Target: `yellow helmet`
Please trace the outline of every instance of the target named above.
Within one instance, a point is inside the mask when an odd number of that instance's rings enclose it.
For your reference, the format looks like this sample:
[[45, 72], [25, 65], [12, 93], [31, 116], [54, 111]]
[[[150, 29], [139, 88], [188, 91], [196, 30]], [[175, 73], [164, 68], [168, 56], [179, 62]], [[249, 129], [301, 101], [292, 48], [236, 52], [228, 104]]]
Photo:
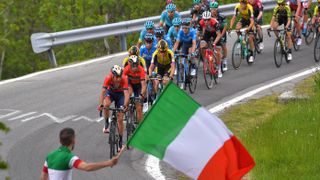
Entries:
[[132, 55], [134, 55], [139, 56], [140, 52], [138, 47], [137, 46], [133, 46], [131, 47], [130, 47], [129, 51], [128, 49], [129, 56]]
[[162, 39], [162, 40], [159, 41], [157, 45], [157, 49], [160, 51], [167, 51], [168, 49], [168, 45], [166, 41]]

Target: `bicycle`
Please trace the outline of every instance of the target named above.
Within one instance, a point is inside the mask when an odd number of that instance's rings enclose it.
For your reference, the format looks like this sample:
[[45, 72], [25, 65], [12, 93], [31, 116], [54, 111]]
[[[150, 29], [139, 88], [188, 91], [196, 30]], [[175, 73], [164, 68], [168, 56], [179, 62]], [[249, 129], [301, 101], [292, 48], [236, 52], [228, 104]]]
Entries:
[[[157, 75], [153, 73], [153, 76], [151, 77], [149, 77], [148, 87], [148, 91], [151, 91], [147, 93], [149, 93], [150, 102], [152, 106], [153, 105], [158, 97], [159, 97], [162, 92], [164, 88], [163, 80], [165, 80], [169, 81], [169, 77], [165, 76], [166, 77], [161, 77], [161, 75]], [[159, 82], [158, 87], [158, 91], [155, 93], [153, 89], [153, 82], [154, 80], [158, 80]]]
[[[112, 111], [111, 115], [111, 119], [109, 131], [109, 135], [108, 142], [110, 150], [109, 151], [110, 155], [110, 159], [114, 156], [115, 156], [119, 149], [120, 143], [120, 138], [118, 126], [117, 113], [120, 112], [124, 112], [123, 108], [114, 108], [108, 107], [110, 108], [104, 107], [102, 108], [106, 110], [110, 110]], [[100, 117], [102, 117], [102, 111], [100, 111]]]
[[[138, 123], [137, 118], [136, 106], [135, 106], [137, 102], [142, 103], [143, 101], [138, 97], [131, 96], [129, 101], [128, 110], [125, 114], [126, 123], [127, 141], [128, 141], [135, 130]], [[127, 148], [129, 149], [128, 145]]]
[[205, 83], [208, 89], [211, 89], [213, 86], [213, 82], [215, 82], [215, 84], [218, 84], [218, 68], [219, 64], [217, 64], [217, 54], [216, 56], [217, 51], [215, 50], [216, 49], [212, 50], [209, 48], [205, 48], [203, 54], [204, 52], [203, 65], [203, 72]]
[[[307, 31], [305, 35], [304, 34], [306, 44], [309, 45], [311, 44], [316, 37], [316, 30], [313, 26], [312, 23], [312, 19], [313, 18], [309, 18], [307, 22]], [[309, 9], [308, 14], [311, 17], [312, 17], [311, 11]], [[318, 22], [315, 23], [318, 24]], [[317, 26], [318, 25], [314, 26], [317, 27]]]
[[[275, 39], [274, 48], [274, 59], [276, 67], [279, 68], [282, 64], [282, 60], [284, 56], [287, 63], [291, 62], [288, 59], [288, 45], [286, 32], [288, 32], [284, 29], [278, 30], [272, 30], [269, 28], [268, 30], [267, 28], [268, 36], [271, 37], [270, 31], [278, 32], [279, 33], [276, 40]], [[281, 55], [278, 57], [276, 56]]]
[[[253, 62], [249, 62], [250, 54], [249, 49], [250, 49], [248, 41], [249, 37], [248, 38], [248, 33], [245, 33], [242, 29], [241, 31], [237, 31], [238, 34], [239, 32], [239, 36], [238, 38], [235, 42], [232, 49], [232, 64], [234, 68], [234, 69], [238, 69], [240, 66], [244, 58], [247, 62], [249, 66], [252, 65]], [[253, 51], [253, 55], [255, 58], [256, 52], [255, 54], [256, 50]]]
[[292, 30], [291, 37], [293, 45], [295, 51], [298, 51], [300, 49], [300, 45], [297, 44], [298, 38], [299, 36], [295, 25], [293, 24], [296, 22], [294, 14], [292, 17], [291, 15], [291, 24], [292, 28], [291, 28]]
[[261, 30], [261, 34], [258, 33], [258, 24], [256, 20], [255, 21], [255, 27], [253, 33], [254, 37], [254, 41], [255, 51], [259, 54], [263, 51], [261, 50], [259, 45], [261, 42], [263, 38], [263, 34], [261, 26], [259, 29]]
[[316, 63], [317, 61], [317, 64], [320, 60], [320, 42], [319, 38], [320, 34], [319, 36], [319, 32], [318, 30], [320, 26], [318, 22], [315, 29], [316, 33], [316, 35], [314, 47], [314, 59]]
[[[178, 64], [177, 69], [177, 85], [181, 87], [181, 89], [182, 89], [186, 90], [186, 86], [188, 86], [191, 94], [195, 92], [197, 83], [197, 78], [198, 68], [196, 64], [196, 63], [191, 64], [192, 66], [193, 64], [193, 68], [190, 68], [190, 64], [189, 62], [191, 61], [191, 57], [195, 57], [194, 56], [186, 55], [182, 53], [178, 52], [176, 53], [175, 54], [176, 60]], [[194, 74], [191, 74], [192, 69], [194, 69]]]

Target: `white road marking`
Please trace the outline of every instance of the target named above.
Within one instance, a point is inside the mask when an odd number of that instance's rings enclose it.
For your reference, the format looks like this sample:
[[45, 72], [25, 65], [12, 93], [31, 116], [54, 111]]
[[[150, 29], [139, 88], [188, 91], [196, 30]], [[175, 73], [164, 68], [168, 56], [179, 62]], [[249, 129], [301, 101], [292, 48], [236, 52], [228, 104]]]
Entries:
[[22, 111], [17, 110], [7, 109], [0, 109], [0, 113], [2, 111], [9, 111], [9, 113], [5, 114], [1, 115], [3, 114], [0, 114], [0, 118], [3, 118], [8, 117], [21, 112]]
[[32, 120], [37, 119], [41, 117], [46, 117], [44, 116], [48, 117], [54, 121], [54, 122], [61, 123], [74, 118], [75, 117], [76, 117], [75, 115], [71, 115], [63, 118], [59, 118], [49, 113], [45, 113], [35, 116], [30, 117], [26, 119], [23, 119], [22, 122], [26, 122]]
[[104, 118], [102, 117], [94, 120], [85, 116], [81, 116], [72, 120], [73, 121], [78, 121], [83, 119], [84, 120], [91, 122], [99, 122]]
[[31, 112], [29, 113], [23, 114], [19, 116], [18, 116], [7, 120], [10, 121], [22, 118], [36, 113], [38, 112]]

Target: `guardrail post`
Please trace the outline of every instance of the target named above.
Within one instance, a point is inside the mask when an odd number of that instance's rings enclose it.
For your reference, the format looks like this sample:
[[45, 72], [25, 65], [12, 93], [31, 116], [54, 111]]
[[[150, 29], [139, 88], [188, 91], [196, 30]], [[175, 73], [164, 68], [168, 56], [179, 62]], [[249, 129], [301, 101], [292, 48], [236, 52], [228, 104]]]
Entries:
[[54, 52], [52, 48], [51, 48], [47, 51], [48, 53], [49, 59], [52, 67], [57, 67], [57, 64]]
[[121, 50], [123, 51], [127, 51], [126, 35], [124, 34], [123, 33], [120, 37], [121, 45]]

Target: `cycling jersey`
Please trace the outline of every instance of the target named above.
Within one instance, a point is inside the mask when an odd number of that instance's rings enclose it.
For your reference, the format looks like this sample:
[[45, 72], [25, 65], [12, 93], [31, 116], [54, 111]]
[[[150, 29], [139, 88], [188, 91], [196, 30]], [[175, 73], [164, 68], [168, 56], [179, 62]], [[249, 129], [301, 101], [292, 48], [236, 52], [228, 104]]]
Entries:
[[314, 16], [319, 16], [318, 8], [319, 10], [318, 6], [315, 6], [314, 11], [313, 17]]
[[156, 46], [152, 46], [150, 49], [146, 49], [148, 48], [144, 45], [142, 45], [140, 49], [140, 56], [144, 58], [147, 65], [147, 69], [148, 68], [150, 64], [152, 59], [152, 55], [156, 50]]
[[261, 0], [255, 0], [255, 3], [253, 4], [249, 4], [253, 7], [254, 17], [257, 18], [260, 12], [263, 11], [263, 5]]
[[177, 38], [179, 30], [178, 32], [176, 31], [174, 26], [171, 26], [169, 30], [167, 35], [170, 39], [175, 41]]
[[[170, 38], [166, 35], [164, 35], [163, 39], [167, 42], [168, 46], [168, 47], [171, 51], [173, 47], [173, 44]], [[159, 43], [158, 42], [156, 38], [155, 40], [155, 44]]]
[[246, 5], [246, 9], [244, 10], [242, 10], [240, 3], [236, 5], [234, 12], [234, 16], [237, 16], [239, 12], [240, 16], [241, 14], [242, 19], [249, 20], [251, 18], [253, 18], [253, 9], [251, 5], [249, 4]]
[[179, 32], [178, 31], [177, 40], [183, 43], [192, 43], [193, 40], [196, 40], [196, 34], [197, 34], [195, 29], [191, 28], [190, 27], [188, 34], [185, 34], [183, 30], [181, 28]]
[[129, 80], [129, 84], [140, 84], [141, 82], [141, 81], [145, 80], [145, 70], [142, 68], [144, 67], [138, 66], [138, 70], [136, 71], [132, 71], [132, 70], [131, 66], [127, 66], [125, 67], [123, 72], [124, 76], [127, 76]]
[[282, 20], [280, 21], [286, 21], [291, 15], [291, 11], [289, 6], [288, 5], [284, 5], [286, 6], [282, 9], [281, 10], [279, 5], [277, 5], [274, 10], [273, 14], [273, 18], [274, 16], [278, 21]]
[[50, 180], [71, 180], [72, 178], [72, 167], [77, 168], [82, 161], [76, 156], [71, 152], [69, 148], [65, 146], [62, 146], [57, 149], [49, 153], [46, 158], [43, 168], [43, 172], [48, 174]]
[[123, 91], [128, 89], [128, 79], [124, 76], [121, 77], [121, 79], [120, 83], [116, 84], [115, 83], [112, 79], [113, 78], [113, 74], [112, 73], [108, 73], [110, 74], [105, 78], [104, 82], [103, 87], [104, 88], [113, 92], [123, 92]]
[[209, 24], [210, 25], [205, 25], [204, 19], [201, 19], [201, 21], [199, 23], [202, 28], [205, 28], [205, 31], [208, 31], [212, 33], [217, 31], [220, 30], [219, 24], [217, 19], [213, 18], [211, 18]]
[[180, 14], [176, 11], [175, 10], [174, 15], [172, 19], [170, 18], [167, 11], [165, 11], [161, 14], [160, 21], [161, 22], [162, 22], [166, 24], [166, 26], [167, 26], [171, 27], [172, 25], [172, 20], [175, 18], [180, 18]]
[[[146, 65], [145, 59], [143, 57], [139, 56], [138, 55], [138, 59], [139, 61], [141, 66], [145, 69], [147, 68]], [[126, 67], [128, 65], [129, 57], [126, 57], [123, 61], [122, 65], [123, 63], [123, 67]]]
[[170, 63], [174, 63], [175, 61], [174, 57], [174, 53], [170, 50], [169, 49], [163, 54], [157, 50], [154, 52], [152, 58], [151, 63], [154, 64], [159, 65], [157, 64], [164, 65], [169, 65]]

